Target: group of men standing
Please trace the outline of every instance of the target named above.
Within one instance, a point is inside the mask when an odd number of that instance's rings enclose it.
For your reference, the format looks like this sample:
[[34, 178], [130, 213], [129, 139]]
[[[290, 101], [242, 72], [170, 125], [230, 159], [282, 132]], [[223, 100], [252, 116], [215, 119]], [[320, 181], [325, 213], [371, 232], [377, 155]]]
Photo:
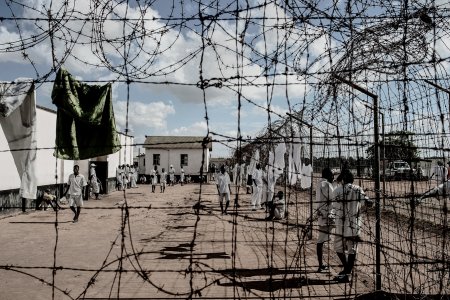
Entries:
[[[168, 172], [163, 167], [159, 173], [157, 166], [154, 166], [154, 168], [151, 172], [150, 177], [150, 181], [152, 189], [152, 193], [155, 193], [156, 187], [159, 181], [160, 187], [160, 192], [163, 194], [167, 185], [173, 186], [177, 183], [177, 179], [175, 173], [175, 168], [170, 164]], [[180, 174], [180, 178], [178, 182], [182, 186], [186, 183], [190, 183], [190, 176], [185, 176], [185, 171], [181, 165]]]
[[[281, 191], [278, 192], [275, 198], [274, 197], [276, 179], [272, 178], [269, 174], [268, 178], [263, 172], [259, 163], [257, 163], [252, 173], [248, 178], [252, 183], [251, 207], [254, 212], [258, 209], [263, 209], [269, 211], [269, 216], [265, 219], [269, 220], [276, 219], [283, 219], [285, 216], [285, 208], [284, 193]], [[229, 206], [231, 194], [232, 194], [231, 187], [231, 181], [225, 165], [221, 165], [219, 171], [215, 176], [216, 183], [219, 197], [219, 202], [222, 214], [227, 214], [227, 210]], [[240, 177], [245, 173], [235, 172], [240, 175], [233, 183], [237, 186], [236, 193], [239, 193], [239, 187], [241, 182]], [[235, 206], [240, 207], [239, 203], [237, 202], [238, 198], [235, 198]], [[264, 204], [267, 207], [263, 207]]]
[[333, 279], [339, 282], [347, 282], [355, 264], [360, 238], [362, 222], [362, 210], [363, 206], [372, 206], [372, 202], [365, 194], [362, 188], [354, 184], [354, 179], [353, 175], [349, 169], [343, 169], [335, 182], [334, 176], [330, 168], [324, 168], [322, 171], [322, 178], [318, 183], [316, 191], [315, 214], [318, 223], [317, 256], [319, 265], [318, 272], [321, 272], [329, 268], [323, 261], [323, 249], [324, 243], [330, 240], [330, 237], [334, 229], [334, 249], [343, 267], [342, 271]]
[[116, 171], [116, 175], [117, 189], [120, 191], [124, 190], [128, 188], [137, 188], [137, 184], [138, 176], [136, 168], [132, 165], [126, 164], [128, 165], [122, 164], [124, 165], [119, 166]]

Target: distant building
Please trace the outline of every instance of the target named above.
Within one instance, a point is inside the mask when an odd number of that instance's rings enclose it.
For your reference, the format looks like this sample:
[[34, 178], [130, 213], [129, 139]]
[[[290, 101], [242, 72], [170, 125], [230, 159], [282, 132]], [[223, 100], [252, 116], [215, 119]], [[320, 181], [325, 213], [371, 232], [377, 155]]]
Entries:
[[214, 167], [215, 168], [217, 172], [221, 165], [226, 165], [230, 164], [229, 162], [230, 158], [220, 157], [216, 158], [211, 158], [210, 160], [210, 164], [211, 168], [213, 165]]
[[149, 175], [156, 165], [159, 173], [163, 167], [167, 172], [172, 164], [175, 170], [175, 174], [179, 179], [181, 166], [183, 167], [186, 175], [190, 175], [194, 181], [199, 181], [200, 171], [202, 170], [205, 177], [208, 171], [210, 153], [212, 150], [212, 143], [210, 139], [206, 140], [201, 136], [147, 136], [143, 147], [145, 148], [145, 157], [143, 161], [141, 158], [139, 164], [145, 165], [145, 175]]

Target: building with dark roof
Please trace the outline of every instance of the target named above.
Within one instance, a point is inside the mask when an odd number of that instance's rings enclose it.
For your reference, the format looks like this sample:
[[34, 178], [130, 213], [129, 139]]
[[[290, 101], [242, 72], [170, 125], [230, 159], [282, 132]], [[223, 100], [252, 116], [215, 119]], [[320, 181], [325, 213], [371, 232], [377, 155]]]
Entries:
[[150, 175], [155, 166], [160, 173], [163, 167], [168, 172], [170, 166], [172, 165], [175, 170], [175, 174], [179, 179], [181, 167], [185, 170], [185, 175], [191, 175], [193, 179], [198, 179], [202, 170], [205, 177], [208, 170], [210, 155], [212, 151], [212, 140], [203, 136], [147, 136], [143, 146], [145, 150], [145, 158], [143, 162], [145, 166], [145, 175]]

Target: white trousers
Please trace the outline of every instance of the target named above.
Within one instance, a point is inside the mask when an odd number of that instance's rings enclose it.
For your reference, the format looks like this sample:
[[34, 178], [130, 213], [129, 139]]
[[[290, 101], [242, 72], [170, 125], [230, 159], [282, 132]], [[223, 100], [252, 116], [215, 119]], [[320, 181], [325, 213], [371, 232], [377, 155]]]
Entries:
[[262, 186], [260, 185], [257, 186], [253, 185], [253, 193], [251, 199], [251, 203], [253, 208], [258, 208], [261, 206]]

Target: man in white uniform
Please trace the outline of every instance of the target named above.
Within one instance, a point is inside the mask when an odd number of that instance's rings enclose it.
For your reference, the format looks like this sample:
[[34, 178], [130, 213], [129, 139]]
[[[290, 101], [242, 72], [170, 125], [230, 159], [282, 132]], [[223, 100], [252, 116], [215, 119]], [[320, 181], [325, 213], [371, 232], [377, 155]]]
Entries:
[[301, 189], [305, 190], [311, 188], [312, 182], [313, 169], [309, 161], [310, 160], [305, 160], [305, 164], [302, 168], [301, 173]]
[[448, 198], [450, 194], [450, 181], [448, 180], [443, 183], [439, 184], [438, 186], [431, 189], [426, 192], [416, 201], [416, 205], [421, 204], [422, 200], [428, 198], [435, 197], [439, 199], [439, 197]]
[[166, 173], [165, 168], [162, 168], [162, 170], [160, 178], [160, 192], [163, 193], [165, 192], [167, 177], [167, 171]]
[[171, 164], [168, 172], [169, 174], [169, 185], [172, 185], [173, 186], [175, 182], [175, 170]]
[[285, 218], [286, 212], [286, 206], [284, 197], [284, 193], [282, 191], [278, 191], [277, 195], [275, 196], [273, 200], [268, 202], [269, 212], [269, 216], [265, 219], [268, 220], [274, 220], [272, 219], [279, 220]]
[[181, 166], [180, 175], [180, 180], [181, 186], [183, 186], [185, 179], [185, 172], [183, 168]]
[[243, 187], [245, 187], [246, 183], [246, 176], [245, 174], [246, 170], [246, 166], [244, 161], [240, 166], [240, 180], [241, 180], [238, 184]]
[[[79, 165], [74, 165], [73, 169], [74, 173], [70, 175], [68, 179], [68, 185], [64, 194], [64, 196], [69, 193], [69, 202], [70, 208], [74, 213], [75, 215], [72, 222], [77, 223], [81, 210], [82, 205], [83, 207], [83, 200], [82, 195], [84, 194], [84, 190], [87, 184], [85, 177], [81, 174], [79, 174]], [[76, 210], [75, 208], [76, 205]]]
[[158, 179], [158, 175], [157, 166], [154, 166], [154, 168], [151, 172], [151, 183], [152, 193], [154, 193], [156, 188], [156, 186]]
[[323, 263], [323, 249], [324, 243], [330, 240], [330, 235], [334, 225], [335, 217], [334, 219], [335, 214], [333, 206], [333, 184], [334, 176], [330, 168], [324, 168], [322, 171], [322, 177], [318, 183], [316, 190], [315, 212], [318, 222], [318, 228], [319, 232], [316, 249], [319, 266], [317, 271], [319, 272], [330, 269], [327, 265]]
[[[353, 184], [354, 178], [350, 170], [347, 169], [342, 172], [342, 185], [337, 186], [334, 193], [336, 220], [336, 233], [334, 244], [336, 252], [343, 266], [343, 270], [334, 279], [339, 282], [348, 282], [356, 260], [358, 242], [360, 239], [360, 234], [362, 223], [362, 205], [371, 206], [372, 202], [365, 194], [362, 188]], [[348, 256], [344, 255], [347, 250]]]
[[254, 171], [252, 175], [253, 185], [253, 191], [251, 200], [252, 206], [252, 210], [254, 211], [258, 209], [262, 209], [261, 205], [262, 187], [263, 182], [262, 181], [262, 173], [261, 168], [259, 163], [257, 163]]
[[131, 165], [129, 169], [129, 177], [130, 187], [133, 188], [137, 188], [136, 179], [136, 174], [137, 172], [134, 166], [135, 165]]
[[[223, 214], [227, 214], [227, 210], [229, 205], [230, 199], [231, 190], [230, 183], [230, 179], [229, 174], [225, 171], [225, 167], [223, 164], [220, 168], [220, 172], [217, 177], [216, 185], [218, 190], [219, 200], [222, 215]], [[225, 206], [225, 210], [223, 204], [224, 197], [226, 202]]]
[[121, 166], [119, 165], [116, 171], [116, 174], [117, 188], [119, 191], [123, 190], [123, 170]]
[[92, 193], [95, 195], [95, 199], [98, 200], [99, 200], [100, 185], [99, 184], [96, 174], [96, 169], [95, 171], [96, 166], [93, 162], [90, 166], [90, 171], [89, 182], [92, 189]]

